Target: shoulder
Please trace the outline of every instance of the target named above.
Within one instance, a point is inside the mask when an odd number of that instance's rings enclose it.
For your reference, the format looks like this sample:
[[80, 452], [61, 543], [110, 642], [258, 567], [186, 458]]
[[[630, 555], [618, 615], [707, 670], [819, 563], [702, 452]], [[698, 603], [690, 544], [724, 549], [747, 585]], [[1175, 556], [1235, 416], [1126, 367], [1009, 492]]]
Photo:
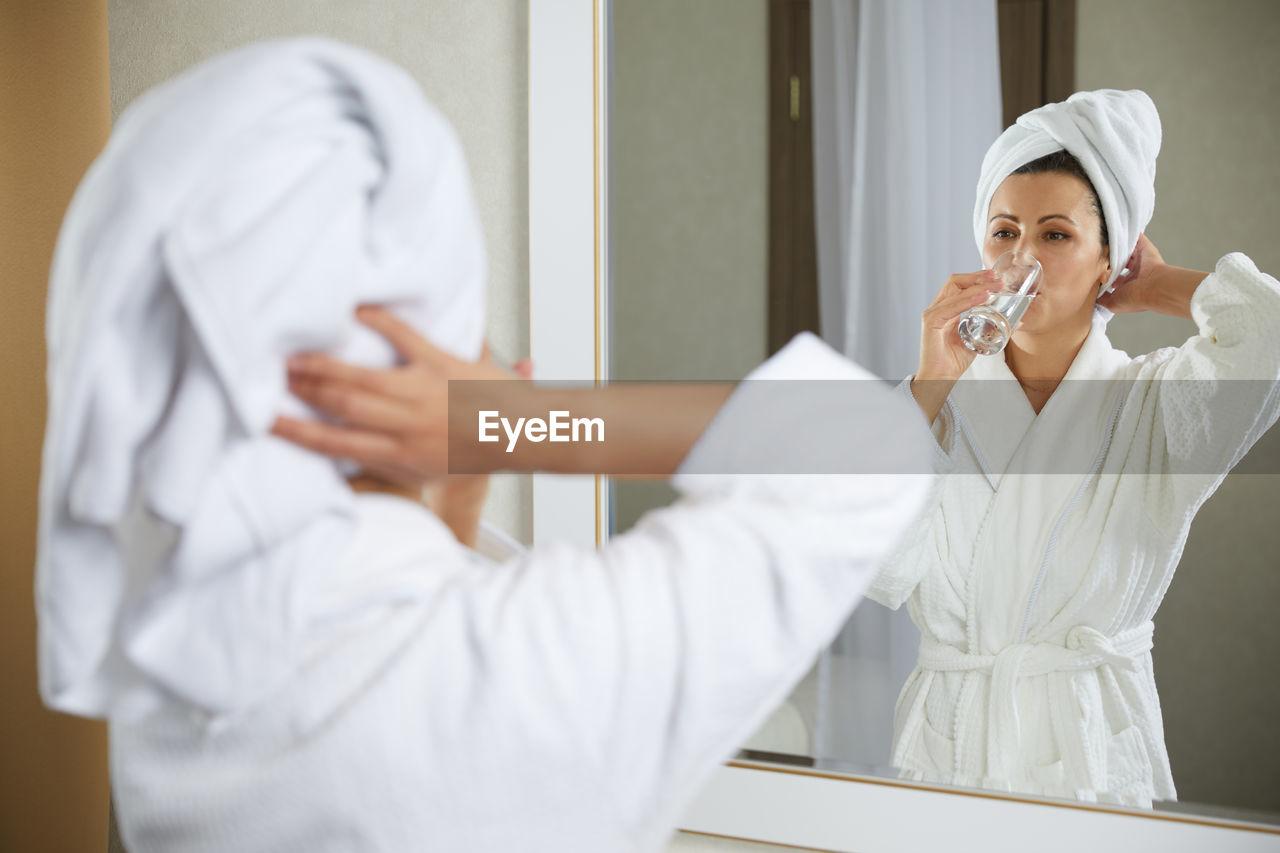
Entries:
[[1123, 373], [1125, 379], [1143, 379], [1154, 378], [1167, 364], [1173, 360], [1180, 351], [1180, 347], [1172, 346], [1166, 346], [1130, 359]]

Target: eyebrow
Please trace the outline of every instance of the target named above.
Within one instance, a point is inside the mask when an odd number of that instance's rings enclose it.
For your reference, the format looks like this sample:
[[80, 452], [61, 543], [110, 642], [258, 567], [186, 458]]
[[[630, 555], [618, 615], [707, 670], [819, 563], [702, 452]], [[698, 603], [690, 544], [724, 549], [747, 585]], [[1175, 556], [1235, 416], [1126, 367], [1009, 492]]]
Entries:
[[[1060, 214], [1052, 214], [1041, 217], [1037, 222], [1038, 225], [1053, 219], [1061, 219], [1073, 225], [1078, 225], [1075, 221], [1066, 215]], [[998, 213], [989, 218], [989, 223], [999, 219], [1006, 219], [1016, 223], [1021, 223], [1017, 216], [1007, 213]]]

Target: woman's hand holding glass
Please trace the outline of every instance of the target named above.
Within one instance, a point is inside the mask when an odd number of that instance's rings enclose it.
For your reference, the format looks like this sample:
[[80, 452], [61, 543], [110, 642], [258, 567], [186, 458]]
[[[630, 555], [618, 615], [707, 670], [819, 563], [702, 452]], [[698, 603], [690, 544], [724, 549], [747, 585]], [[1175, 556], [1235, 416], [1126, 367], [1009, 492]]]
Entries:
[[918, 404], [930, 422], [936, 417], [953, 385], [974, 360], [976, 354], [965, 346], [957, 330], [958, 319], [966, 310], [983, 304], [1002, 284], [993, 270], [983, 270], [972, 273], [951, 275], [922, 316], [920, 359], [918, 368], [911, 384], [911, 390]]

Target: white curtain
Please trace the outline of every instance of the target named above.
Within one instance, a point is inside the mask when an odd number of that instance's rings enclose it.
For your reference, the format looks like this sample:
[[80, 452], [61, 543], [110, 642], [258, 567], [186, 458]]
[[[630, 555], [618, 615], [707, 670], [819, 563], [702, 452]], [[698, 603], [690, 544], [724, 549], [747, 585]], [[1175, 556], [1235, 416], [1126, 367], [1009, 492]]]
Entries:
[[[971, 212], [982, 156], [1002, 127], [995, 0], [811, 0], [816, 218], [822, 335], [828, 342], [881, 376], [897, 380], [914, 373], [918, 359], [920, 316], [950, 274], [977, 270], [982, 264], [972, 240]], [[916, 660], [919, 636], [904, 610], [894, 612], [865, 601], [819, 663], [814, 756], [827, 763], [886, 769], [889, 761], [894, 701]]]

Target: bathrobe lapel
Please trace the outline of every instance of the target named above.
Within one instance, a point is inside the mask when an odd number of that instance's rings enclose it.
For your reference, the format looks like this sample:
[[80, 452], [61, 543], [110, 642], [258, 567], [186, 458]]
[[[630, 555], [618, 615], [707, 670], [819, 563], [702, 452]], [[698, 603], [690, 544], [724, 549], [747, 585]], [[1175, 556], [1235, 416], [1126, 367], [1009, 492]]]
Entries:
[[[1095, 381], [1111, 377], [1128, 360], [1124, 353], [1113, 350], [1104, 332], [1108, 315], [1098, 314], [1088, 337], [1058, 389], [1037, 416], [1001, 355], [978, 360], [952, 394], [952, 409], [960, 435], [992, 489], [986, 514], [974, 542], [969, 569], [969, 640], [972, 653], [995, 654], [1011, 643], [1026, 642], [1036, 626], [1029, 617], [1051, 554], [1059, 547], [1063, 528], [1077, 508], [1074, 503], [1106, 449], [1120, 391], [1115, 382]], [[1056, 518], [1060, 524], [1021, 523], [1017, 521]]]
[[1001, 480], [1035, 420], [1036, 416], [1023, 390], [1007, 365], [1002, 352], [994, 356], [978, 357], [953, 388], [950, 396], [951, 410], [961, 440], [965, 443], [993, 491], [998, 490]]
[[1090, 431], [1090, 427], [1104, 425], [1111, 412], [1089, 408], [1101, 401], [1114, 399], [1113, 389], [1104, 382], [1082, 381], [1110, 379], [1119, 375], [1129, 361], [1127, 354], [1113, 349], [1105, 333], [1112, 312], [1096, 309], [1088, 336], [1060, 385], [1038, 416], [1006, 362], [1004, 352], [988, 357], [978, 357], [955, 385], [949, 399], [957, 430], [993, 490], [997, 490], [1007, 473], [1085, 472], [1076, 460], [1082, 454], [1091, 460], [1102, 433]]
[[[1072, 587], [1049, 581], [1057, 552], [1071, 550], [1071, 537], [1063, 534], [1074, 518], [1087, 512], [1086, 488], [1105, 456], [1122, 393], [1119, 382], [1101, 381], [1117, 377], [1129, 358], [1111, 347], [1104, 330], [1110, 313], [1098, 312], [1085, 342], [1058, 389], [1036, 416], [1002, 356], [978, 360], [952, 393], [951, 409], [961, 439], [992, 490], [970, 557], [966, 600], [968, 655], [992, 656], [987, 679], [967, 678], [958, 703], [958, 718], [971, 721], [956, 728], [956, 774], [976, 776], [985, 768], [993, 783], [1007, 775], [1018, 750], [1020, 724], [1016, 696], [1019, 677], [1026, 666], [1038, 666], [1037, 642], [1058, 646], [1066, 639], [1041, 636], [1044, 619], [1035, 620], [1036, 614], [1053, 613], [1069, 603]], [[981, 719], [972, 713], [983, 706], [991, 716]], [[985, 703], [978, 698], [981, 691], [988, 692]]]

